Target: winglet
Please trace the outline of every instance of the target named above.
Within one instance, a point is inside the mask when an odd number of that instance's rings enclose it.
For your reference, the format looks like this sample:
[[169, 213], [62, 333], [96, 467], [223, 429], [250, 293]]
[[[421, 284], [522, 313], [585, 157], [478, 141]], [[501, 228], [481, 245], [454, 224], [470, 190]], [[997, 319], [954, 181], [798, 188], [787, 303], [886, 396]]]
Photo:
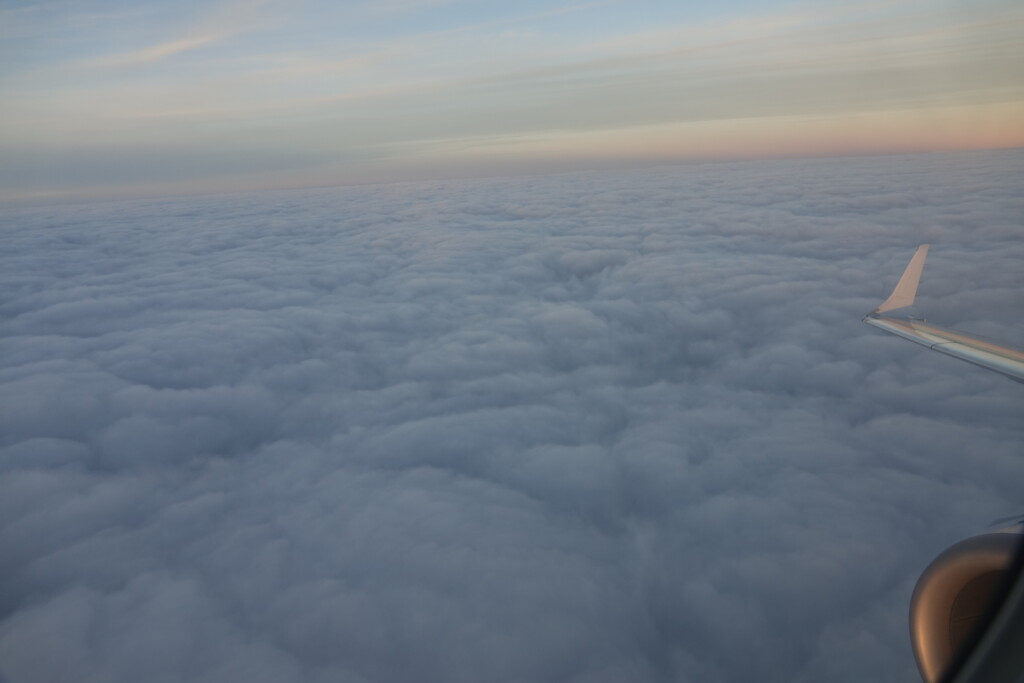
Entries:
[[914, 301], [929, 245], [924, 244], [919, 246], [906, 268], [895, 288], [888, 298], [872, 312], [872, 315], [912, 305]]
[[865, 323], [933, 350], [994, 371], [1020, 382], [1024, 382], [1024, 351], [1001, 346], [960, 333], [927, 324], [922, 321], [908, 320], [878, 315], [887, 311], [912, 305], [929, 245], [921, 245], [907, 266], [896, 287], [888, 299], [863, 319]]

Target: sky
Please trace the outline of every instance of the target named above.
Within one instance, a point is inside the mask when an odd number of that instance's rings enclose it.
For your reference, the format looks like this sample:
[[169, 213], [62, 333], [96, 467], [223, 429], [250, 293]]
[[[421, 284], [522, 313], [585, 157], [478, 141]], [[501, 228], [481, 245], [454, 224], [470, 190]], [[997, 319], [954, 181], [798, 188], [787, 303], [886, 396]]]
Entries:
[[772, 681], [798, 683], [917, 680], [906, 628], [913, 582], [941, 550], [1021, 510], [1024, 430], [1020, 383], [881, 333], [860, 320], [886, 297], [919, 243], [933, 244], [918, 293], [917, 311], [935, 323], [1024, 348], [1024, 301], [1021, 297], [1024, 149], [905, 155], [729, 161], [561, 174], [93, 202], [6, 203], [0, 209], [0, 678], [4, 683], [179, 682], [355, 683]]
[[614, 0], [509, 3], [462, 0], [147, 2], [72, 0], [28, 2], [0, 1], [0, 198], [168, 194], [520, 174], [648, 165], [698, 159], [821, 156], [1024, 146], [1024, 10], [1016, 0], [917, 0], [834, 2]]

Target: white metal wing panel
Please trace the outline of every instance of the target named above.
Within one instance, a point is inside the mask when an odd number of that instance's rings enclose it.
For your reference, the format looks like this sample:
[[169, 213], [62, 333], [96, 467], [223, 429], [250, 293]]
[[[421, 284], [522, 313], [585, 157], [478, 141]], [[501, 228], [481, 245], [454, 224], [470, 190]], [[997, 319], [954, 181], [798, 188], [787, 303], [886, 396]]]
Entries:
[[927, 347], [931, 349], [989, 369], [1024, 383], [1024, 353], [1013, 349], [997, 345], [956, 332], [920, 322], [895, 319], [870, 315], [863, 322]]
[[929, 245], [921, 245], [915, 253], [889, 298], [863, 319], [866, 323], [934, 350], [994, 371], [1020, 382], [1024, 382], [1024, 353], [958, 332], [934, 326], [920, 321], [880, 316], [879, 313], [911, 305], [914, 301]]

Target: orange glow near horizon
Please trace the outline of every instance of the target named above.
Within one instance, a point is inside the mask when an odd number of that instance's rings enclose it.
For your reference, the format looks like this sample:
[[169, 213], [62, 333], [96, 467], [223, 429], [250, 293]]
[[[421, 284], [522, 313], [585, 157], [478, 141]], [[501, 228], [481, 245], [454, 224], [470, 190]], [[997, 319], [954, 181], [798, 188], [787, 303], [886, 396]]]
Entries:
[[568, 157], [582, 159], [627, 160], [745, 159], [766, 157], [829, 156], [1011, 148], [1024, 146], [1024, 103], [1003, 104], [875, 112], [823, 117], [770, 117], [708, 121], [520, 138], [471, 146], [467, 156], [549, 158]]
[[66, 199], [219, 193], [511, 175], [527, 175], [693, 161], [734, 160], [803, 157], [834, 157], [953, 151], [990, 150], [1024, 147], [1024, 103], [1015, 103], [901, 110], [827, 116], [789, 116], [728, 119], [586, 131], [566, 131], [546, 134], [436, 140], [418, 149], [354, 167], [333, 166], [282, 173], [253, 173], [222, 179], [122, 186], [102, 185], [52, 191], [1, 193], [0, 200]]

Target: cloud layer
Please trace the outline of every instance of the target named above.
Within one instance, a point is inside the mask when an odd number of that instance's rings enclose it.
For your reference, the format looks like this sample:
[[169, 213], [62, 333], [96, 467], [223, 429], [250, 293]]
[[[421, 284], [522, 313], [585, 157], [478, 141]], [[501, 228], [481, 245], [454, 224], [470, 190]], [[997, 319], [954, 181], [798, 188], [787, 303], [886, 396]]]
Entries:
[[887, 337], [861, 324], [860, 317], [883, 299], [918, 242], [934, 243], [917, 303], [933, 320], [1020, 345], [1024, 332], [1019, 283], [1022, 153], [1013, 152], [861, 159], [733, 163], [534, 178], [424, 183], [169, 200], [4, 209], [0, 363], [0, 675], [8, 681], [572, 681], [908, 680], [915, 676], [905, 627], [909, 594], [920, 570], [945, 546], [1020, 508], [1020, 387], [1002, 378]]

